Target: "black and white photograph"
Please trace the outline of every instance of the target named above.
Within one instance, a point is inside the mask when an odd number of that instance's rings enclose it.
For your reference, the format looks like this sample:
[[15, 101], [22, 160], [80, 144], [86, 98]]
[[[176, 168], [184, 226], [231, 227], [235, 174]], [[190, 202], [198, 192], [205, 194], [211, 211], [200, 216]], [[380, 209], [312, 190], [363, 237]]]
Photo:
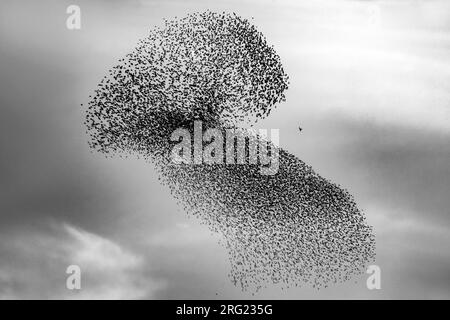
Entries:
[[[174, 316], [208, 318], [217, 316], [277, 314], [276, 300], [450, 300], [450, 1], [444, 0], [128, 0], [0, 1], [0, 300], [169, 300], [178, 302], [161, 313]], [[194, 301], [232, 301], [211, 306]]]

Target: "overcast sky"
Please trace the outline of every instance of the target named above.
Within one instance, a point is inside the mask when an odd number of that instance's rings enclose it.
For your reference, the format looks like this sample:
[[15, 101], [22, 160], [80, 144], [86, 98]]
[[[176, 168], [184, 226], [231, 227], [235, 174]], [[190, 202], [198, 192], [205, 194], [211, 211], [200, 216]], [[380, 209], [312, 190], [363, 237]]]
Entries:
[[[213, 1], [2, 1], [0, 5], [0, 169], [0, 298], [370, 298], [450, 298], [450, 160], [450, 3], [446, 1]], [[176, 206], [167, 189], [159, 184], [152, 165], [137, 159], [108, 159], [89, 151], [83, 120], [84, 114], [80, 104], [86, 102], [100, 80], [153, 26], [162, 24], [163, 19], [208, 9], [234, 12], [251, 19], [279, 54], [291, 82], [286, 101], [258, 126], [265, 128], [280, 128], [280, 144], [311, 166], [322, 176], [348, 189], [374, 229], [377, 241], [377, 263], [382, 271], [382, 290], [367, 290], [364, 277], [319, 291], [307, 287], [286, 290], [273, 286], [253, 296], [233, 286], [227, 276], [230, 268], [226, 250], [219, 243], [219, 239]], [[82, 290], [75, 292], [65, 289], [66, 267], [71, 264], [81, 265], [82, 273]], [[66, 28], [66, 7], [71, 4], [79, 4], [82, 16], [82, 30], [71, 31]]]

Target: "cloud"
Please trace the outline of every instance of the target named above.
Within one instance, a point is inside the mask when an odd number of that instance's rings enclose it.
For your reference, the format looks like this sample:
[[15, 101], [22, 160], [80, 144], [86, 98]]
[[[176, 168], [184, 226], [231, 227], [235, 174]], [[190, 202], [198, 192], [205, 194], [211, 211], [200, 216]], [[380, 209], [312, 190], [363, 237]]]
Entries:
[[[142, 257], [125, 249], [118, 244], [106, 238], [66, 224], [59, 224], [37, 232], [23, 229], [1, 235], [0, 256], [0, 298], [5, 299], [99, 299], [130, 299], [151, 298], [154, 292], [162, 286], [161, 282], [153, 280], [149, 272], [149, 263]], [[81, 290], [69, 290], [65, 287], [67, 277], [66, 270], [69, 265], [78, 265], [81, 269]]]
[[449, 135], [429, 130], [422, 130], [385, 125], [357, 124], [347, 122], [343, 135], [349, 139], [340, 146], [342, 158], [351, 172], [355, 175], [356, 181], [360, 194], [364, 194], [364, 202], [371, 204], [378, 202], [396, 208], [402, 208], [405, 215], [417, 215], [431, 223], [443, 224], [448, 226], [448, 209], [450, 201], [447, 195], [450, 188], [450, 183], [447, 178], [450, 172], [448, 161], [450, 150], [448, 143]]
[[378, 204], [368, 209], [372, 214], [372, 221], [375, 229], [380, 231], [377, 235], [378, 240], [377, 245], [383, 248], [377, 260], [382, 270], [382, 288], [385, 298], [418, 299], [447, 299], [450, 295], [450, 254], [447, 249], [450, 238], [450, 230], [448, 226], [431, 223], [425, 219], [410, 212], [401, 212], [397, 209], [388, 208]]

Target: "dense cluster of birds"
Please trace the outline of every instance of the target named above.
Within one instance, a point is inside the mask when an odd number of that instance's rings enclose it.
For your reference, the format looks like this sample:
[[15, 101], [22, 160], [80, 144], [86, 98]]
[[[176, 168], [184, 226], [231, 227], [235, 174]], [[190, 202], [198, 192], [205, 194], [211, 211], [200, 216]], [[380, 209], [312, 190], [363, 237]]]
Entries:
[[279, 171], [273, 175], [261, 175], [259, 165], [249, 163], [237, 165], [217, 164], [172, 164], [170, 154], [173, 144], [169, 137], [174, 130], [181, 127], [193, 132], [193, 121], [202, 120], [204, 128], [236, 128], [243, 123], [256, 121], [267, 116], [273, 108], [286, 99], [284, 93], [289, 83], [279, 57], [263, 36], [249, 21], [234, 14], [207, 11], [168, 21], [162, 27], [156, 28], [144, 39], [104, 77], [89, 102], [86, 114], [87, 131], [90, 135], [90, 146], [95, 150], [112, 156], [133, 154], [143, 157], [154, 164], [160, 175], [160, 182], [169, 187], [175, 199], [186, 212], [197, 217], [212, 230], [223, 235], [223, 241], [229, 252], [231, 267], [230, 277], [235, 284], [245, 290], [256, 291], [270, 284], [279, 283], [285, 287], [309, 284], [317, 288], [348, 280], [356, 274], [362, 273], [375, 254], [375, 239], [371, 228], [347, 191], [321, 177], [309, 166], [295, 156], [280, 148], [275, 149], [279, 154]]

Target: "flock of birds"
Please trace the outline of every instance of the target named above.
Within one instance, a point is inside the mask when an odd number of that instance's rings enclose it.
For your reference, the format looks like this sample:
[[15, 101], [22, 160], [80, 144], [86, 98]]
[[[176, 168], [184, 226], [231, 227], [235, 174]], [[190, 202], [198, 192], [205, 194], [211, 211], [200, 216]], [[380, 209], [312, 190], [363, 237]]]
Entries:
[[251, 164], [230, 165], [224, 164], [172, 165], [170, 154], [173, 144], [169, 139], [172, 132], [181, 127], [193, 131], [193, 121], [203, 120], [203, 128], [234, 128], [245, 122], [251, 123], [268, 116], [274, 107], [285, 100], [284, 92], [288, 87], [288, 78], [274, 49], [268, 45], [264, 36], [247, 20], [233, 14], [206, 11], [165, 22], [164, 26], [153, 30], [104, 77], [89, 102], [86, 112], [86, 124], [92, 149], [111, 156], [138, 155], [153, 163], [158, 171], [161, 183], [167, 186], [178, 203], [189, 214], [197, 217], [212, 230], [223, 235], [223, 242], [228, 250], [231, 267], [230, 278], [238, 287], [254, 292], [277, 282], [285, 288], [307, 284], [318, 288], [345, 281], [365, 271], [365, 267], [375, 256], [375, 240], [371, 227], [366, 224], [364, 216], [346, 190], [320, 176], [309, 166], [292, 154], [279, 148], [279, 169], [276, 175], [260, 175], [259, 165]]

